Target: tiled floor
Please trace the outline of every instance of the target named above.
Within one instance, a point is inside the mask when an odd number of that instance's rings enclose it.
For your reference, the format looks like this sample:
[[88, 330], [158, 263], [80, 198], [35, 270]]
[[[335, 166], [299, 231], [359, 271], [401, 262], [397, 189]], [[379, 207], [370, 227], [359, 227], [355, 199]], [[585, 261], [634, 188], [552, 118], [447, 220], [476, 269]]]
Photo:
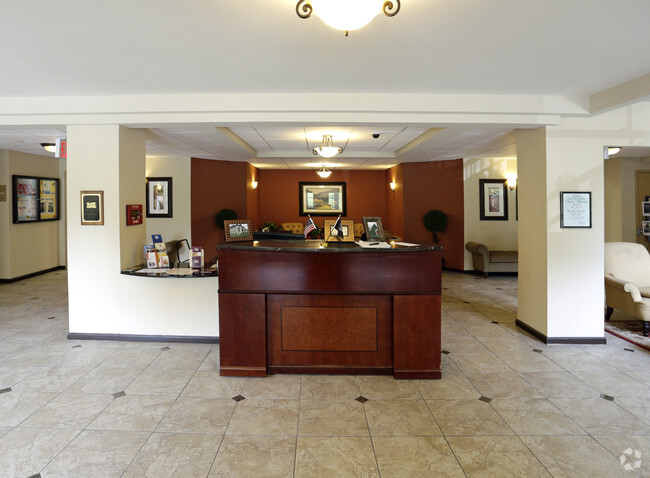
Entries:
[[576, 477], [650, 476], [650, 354], [610, 335], [606, 346], [546, 346], [515, 327], [518, 282], [513, 277], [481, 277], [447, 272], [443, 274], [443, 378], [438, 381], [395, 381], [391, 377], [313, 376], [277, 375], [262, 379], [220, 378], [218, 345], [67, 341], [66, 273], [61, 271], [0, 287], [0, 477], [58, 476], [79, 477], [294, 477], [537, 476]]

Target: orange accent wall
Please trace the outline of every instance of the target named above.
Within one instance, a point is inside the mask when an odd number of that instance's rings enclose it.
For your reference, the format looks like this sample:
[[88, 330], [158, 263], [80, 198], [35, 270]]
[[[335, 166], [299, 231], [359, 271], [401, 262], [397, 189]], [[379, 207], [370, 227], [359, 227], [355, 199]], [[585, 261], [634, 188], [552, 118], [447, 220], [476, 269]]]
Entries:
[[245, 218], [248, 213], [247, 204], [247, 184], [250, 189], [250, 181], [247, 182], [247, 176], [248, 163], [191, 158], [191, 229], [193, 245], [203, 247], [207, 259], [215, 257], [217, 244], [224, 242], [224, 232], [216, 226], [214, 218], [217, 212], [222, 209], [233, 209], [240, 218]]
[[[347, 210], [345, 218], [360, 222], [363, 216], [379, 216], [383, 219], [386, 215], [386, 195], [389, 190], [386, 180], [385, 171], [347, 170], [334, 171], [330, 177], [325, 180], [321, 179], [311, 170], [266, 170], [259, 170], [260, 179], [258, 188], [260, 202], [259, 211], [261, 223], [271, 221], [278, 223], [285, 222], [306, 222], [308, 217], [299, 215], [299, 182], [346, 182]], [[324, 216], [313, 216], [314, 221], [319, 227], [323, 226]]]
[[[363, 216], [380, 216], [385, 229], [411, 242], [432, 242], [432, 234], [423, 226], [422, 217], [430, 209], [440, 209], [448, 215], [449, 223], [447, 230], [439, 234], [445, 267], [462, 270], [464, 266], [464, 220], [463, 159], [435, 162], [403, 163], [385, 171], [359, 170], [335, 170], [327, 180], [321, 180], [312, 170], [260, 170], [247, 163], [192, 158], [191, 186], [192, 237], [194, 245], [200, 245], [205, 249], [207, 258], [215, 257], [217, 244], [224, 242], [224, 232], [216, 227], [214, 216], [220, 209], [227, 208], [235, 210], [240, 218], [252, 219], [257, 230], [265, 222], [306, 222], [306, 216], [299, 216], [299, 182], [345, 182], [347, 194], [347, 218], [360, 223]], [[321, 228], [325, 218], [317, 215], [314, 220]], [[393, 193], [388, 186], [393, 179], [398, 185]], [[258, 181], [258, 188], [253, 192], [251, 183], [254, 178]]]
[[455, 160], [412, 163], [404, 163], [400, 165], [403, 169], [404, 195], [404, 236], [406, 240], [416, 242], [423, 241], [432, 242], [432, 233], [425, 228], [422, 220], [426, 212], [433, 209], [437, 209], [446, 213], [448, 217], [448, 228], [443, 232], [438, 234], [443, 250], [444, 266], [455, 269], [464, 270], [464, 200], [463, 159]]

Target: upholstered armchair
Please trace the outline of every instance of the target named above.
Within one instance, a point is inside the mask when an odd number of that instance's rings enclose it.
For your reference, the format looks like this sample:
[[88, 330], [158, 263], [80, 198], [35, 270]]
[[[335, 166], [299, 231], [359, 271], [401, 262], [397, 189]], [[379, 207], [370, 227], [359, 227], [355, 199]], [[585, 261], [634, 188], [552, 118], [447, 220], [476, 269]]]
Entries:
[[304, 232], [304, 224], [300, 222], [284, 222], [286, 223], [281, 223], [281, 227], [283, 231], [287, 231], [296, 234], [303, 234]]
[[644, 246], [636, 243], [618, 242], [605, 243], [605, 273], [606, 311], [605, 320], [609, 320], [615, 308], [629, 315], [636, 317], [644, 322], [643, 330], [646, 337], [650, 328], [650, 255]]

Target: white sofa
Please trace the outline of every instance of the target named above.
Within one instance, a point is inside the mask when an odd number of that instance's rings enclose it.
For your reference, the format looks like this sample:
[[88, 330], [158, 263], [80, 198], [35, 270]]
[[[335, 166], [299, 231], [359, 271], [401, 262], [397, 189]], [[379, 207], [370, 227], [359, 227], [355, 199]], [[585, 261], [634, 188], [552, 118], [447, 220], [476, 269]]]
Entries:
[[648, 336], [650, 328], [650, 255], [644, 246], [636, 243], [618, 242], [607, 242], [605, 246], [605, 273], [606, 311], [605, 320], [609, 320], [614, 308], [643, 321], [644, 336]]

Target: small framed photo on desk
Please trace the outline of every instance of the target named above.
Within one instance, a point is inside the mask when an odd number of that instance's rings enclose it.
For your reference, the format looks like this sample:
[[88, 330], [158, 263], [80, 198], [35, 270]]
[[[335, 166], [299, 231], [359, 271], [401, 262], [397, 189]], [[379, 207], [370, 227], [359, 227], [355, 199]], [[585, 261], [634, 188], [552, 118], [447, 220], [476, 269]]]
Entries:
[[236, 219], [234, 220], [224, 220], [224, 229], [226, 242], [234, 242], [253, 241], [253, 226], [252, 221], [245, 219], [240, 220]]
[[366, 241], [373, 242], [385, 242], [385, 237], [380, 217], [363, 217], [362, 219], [366, 236]]
[[324, 238], [326, 242], [354, 242], [354, 224], [353, 220], [341, 220], [341, 228], [343, 232], [343, 235], [340, 235], [334, 227], [336, 220], [324, 220]]

